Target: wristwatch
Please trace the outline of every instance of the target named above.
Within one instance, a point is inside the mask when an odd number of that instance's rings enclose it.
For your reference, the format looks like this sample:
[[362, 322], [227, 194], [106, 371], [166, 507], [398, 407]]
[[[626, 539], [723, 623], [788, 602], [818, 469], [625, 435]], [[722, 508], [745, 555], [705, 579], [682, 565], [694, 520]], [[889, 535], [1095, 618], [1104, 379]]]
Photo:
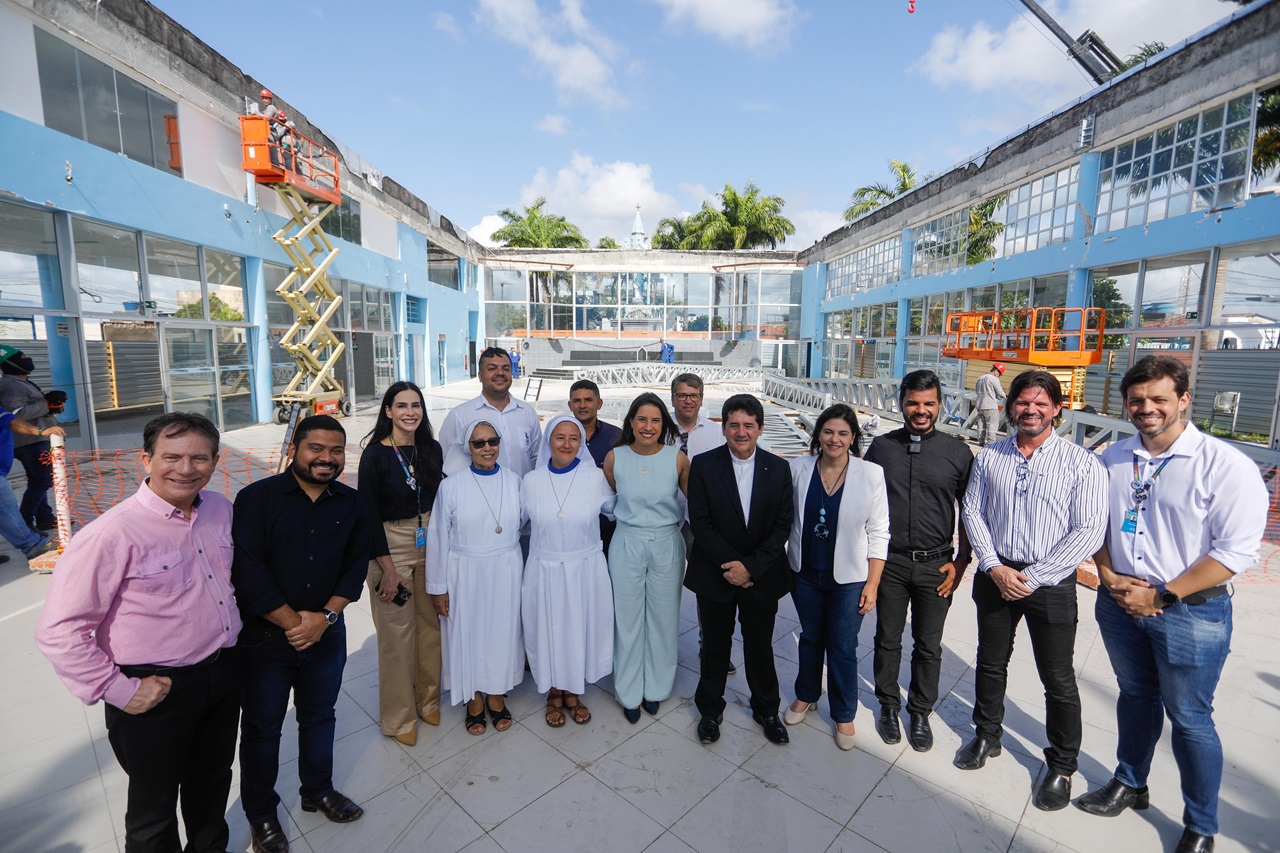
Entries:
[[1176, 593], [1167, 589], [1165, 585], [1161, 584], [1155, 587], [1157, 597], [1163, 606], [1172, 606], [1180, 602], [1180, 596]]
[[327, 625], [330, 626], [335, 625], [339, 617], [339, 613], [325, 608], [322, 612], [325, 618]]
[[972, 552], [961, 552], [956, 554], [953, 562], [962, 562], [967, 563], [972, 560]]

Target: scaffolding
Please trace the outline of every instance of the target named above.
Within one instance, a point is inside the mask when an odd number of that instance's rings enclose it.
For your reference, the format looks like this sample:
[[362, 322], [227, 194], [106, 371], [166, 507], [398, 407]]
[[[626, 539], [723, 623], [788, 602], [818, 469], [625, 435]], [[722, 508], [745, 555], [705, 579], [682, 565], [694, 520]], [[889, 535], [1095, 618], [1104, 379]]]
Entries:
[[322, 228], [323, 219], [342, 202], [336, 155], [298, 132], [263, 115], [240, 116], [244, 170], [254, 175], [256, 183], [273, 188], [288, 213], [288, 222], [272, 236], [293, 263], [293, 269], [275, 291], [290, 306], [296, 318], [278, 344], [298, 366], [295, 375], [282, 392], [273, 396], [278, 423], [293, 423], [304, 409], [309, 414], [350, 414], [342, 389], [333, 372], [345, 351], [345, 345], [327, 326], [339, 309], [343, 299], [329, 284], [328, 269], [339, 254]]

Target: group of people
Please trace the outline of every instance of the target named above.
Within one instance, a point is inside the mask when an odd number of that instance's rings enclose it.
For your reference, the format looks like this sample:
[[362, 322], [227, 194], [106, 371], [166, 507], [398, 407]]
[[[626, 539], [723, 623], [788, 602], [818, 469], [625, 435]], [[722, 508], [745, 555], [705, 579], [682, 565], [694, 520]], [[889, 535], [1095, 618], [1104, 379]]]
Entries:
[[[512, 395], [509, 353], [494, 346], [479, 356], [480, 395], [451, 409], [435, 434], [418, 386], [400, 381], [387, 390], [360, 458], [357, 490], [341, 484], [347, 438], [339, 422], [323, 415], [302, 419], [292, 437], [288, 470], [245, 487], [233, 503], [205, 489], [218, 459], [218, 431], [202, 416], [174, 413], [154, 419], [144, 431], [144, 480], [137, 493], [83, 529], [60, 560], [36, 639], [76, 697], [105, 704], [109, 740], [129, 778], [127, 850], [176, 850], [180, 798], [190, 850], [225, 850], [225, 808], [239, 720], [242, 800], [255, 851], [288, 851], [275, 790], [282, 726], [291, 691], [297, 711], [302, 808], [343, 823], [361, 817], [361, 808], [333, 787], [335, 707], [347, 651], [343, 610], [368, 586], [377, 639], [380, 731], [411, 747], [419, 724], [438, 725], [445, 690], [473, 736], [513, 725], [505, 695], [530, 672], [543, 695], [547, 726], [588, 723], [585, 687], [610, 675], [621, 712], [633, 725], [673, 695], [682, 585], [696, 595], [701, 655], [695, 696], [700, 742], [719, 740], [736, 622], [753, 718], [768, 740], [782, 745], [827, 691], [837, 747], [854, 747], [860, 621], [875, 610], [876, 732], [888, 743], [901, 742], [899, 666], [908, 611], [912, 635], [907, 742], [918, 752], [932, 748], [945, 616], [971, 560], [979, 631], [973, 737], [954, 762], [973, 771], [1001, 752], [1005, 683], [1017, 624], [1025, 618], [1046, 696], [1047, 766], [1032, 802], [1045, 811], [1067, 806], [1083, 731], [1073, 663], [1077, 566], [1094, 556], [1100, 573], [1097, 618], [1120, 684], [1118, 766], [1113, 781], [1076, 801], [1081, 809], [1105, 816], [1148, 805], [1146, 780], [1164, 712], [1170, 715], [1187, 808], [1179, 851], [1212, 850], [1222, 757], [1211, 719], [1212, 694], [1230, 643], [1230, 578], [1255, 562], [1266, 518], [1266, 493], [1256, 469], [1243, 455], [1181, 419], [1190, 401], [1186, 369], [1170, 358], [1143, 358], [1125, 377], [1121, 390], [1138, 435], [1095, 456], [1052, 431], [1064, 399], [1052, 374], [1020, 373], [1008, 389], [1010, 435], [975, 455], [962, 441], [936, 430], [943, 389], [930, 370], [904, 376], [898, 397], [904, 426], [872, 441], [864, 456], [857, 414], [839, 403], [817, 417], [808, 454], [787, 462], [759, 445], [766, 415], [758, 398], [738, 393], [723, 403], [718, 424], [702, 414], [703, 383], [694, 373], [675, 377], [669, 400], [647, 391], [633, 399], [620, 428], [600, 421], [601, 391], [587, 379], [573, 383], [568, 412], [542, 424], [532, 405]], [[783, 708], [772, 643], [779, 600], [790, 593], [800, 621], [799, 664], [791, 703]]]

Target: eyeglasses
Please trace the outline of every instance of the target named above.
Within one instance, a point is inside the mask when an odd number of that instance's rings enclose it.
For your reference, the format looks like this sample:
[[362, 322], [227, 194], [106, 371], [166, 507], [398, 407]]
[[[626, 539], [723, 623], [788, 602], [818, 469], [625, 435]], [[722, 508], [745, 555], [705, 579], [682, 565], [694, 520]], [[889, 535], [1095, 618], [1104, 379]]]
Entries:
[[496, 448], [500, 446], [501, 440], [501, 436], [495, 436], [488, 439], [474, 439], [470, 441], [471, 447], [478, 450], [488, 445], [488, 446]]
[[673, 395], [674, 400], [681, 402], [685, 402], [699, 400], [703, 397], [702, 393], [695, 392], [693, 393], [678, 393]]
[[1019, 463], [1016, 472], [1017, 479], [1015, 484], [1015, 488], [1018, 493], [1026, 493], [1028, 489], [1030, 476], [1029, 467], [1028, 463], [1024, 460]]

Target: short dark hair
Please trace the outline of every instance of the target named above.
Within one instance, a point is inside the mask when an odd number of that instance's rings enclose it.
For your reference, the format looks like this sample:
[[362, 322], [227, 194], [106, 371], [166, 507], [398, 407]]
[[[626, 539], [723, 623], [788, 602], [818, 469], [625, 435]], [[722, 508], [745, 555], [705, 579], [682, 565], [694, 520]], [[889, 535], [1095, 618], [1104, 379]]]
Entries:
[[1040, 388], [1048, 395], [1054, 406], [1061, 407], [1064, 403], [1065, 399], [1058, 379], [1049, 372], [1041, 370], [1023, 372], [1013, 379], [1009, 389], [1007, 406], [1011, 406], [1027, 388]]
[[492, 346], [485, 349], [480, 355], [477, 361], [477, 365], [483, 365], [483, 362], [487, 359], [500, 356], [508, 361], [509, 366], [511, 362], [510, 352], [498, 346]]
[[669, 437], [678, 433], [678, 429], [665, 404], [659, 396], [652, 392], [643, 392], [633, 400], [623, 421], [621, 432], [615, 442], [614, 447], [626, 446], [632, 444], [636, 438], [632, 425], [632, 420], [636, 415], [639, 408], [645, 405], [651, 405], [657, 407], [661, 413], [663, 424], [659, 438], [659, 442], [665, 444]]
[[153, 456], [158, 437], [173, 438], [193, 430], [209, 439], [214, 457], [218, 454], [220, 443], [220, 432], [208, 417], [197, 413], [171, 412], [155, 417], [145, 425], [143, 433], [144, 452], [149, 456]]
[[589, 390], [598, 398], [602, 398], [598, 385], [594, 381], [587, 379], [579, 379], [572, 384], [569, 393], [570, 399], [578, 390]]
[[1179, 398], [1188, 393], [1190, 386], [1190, 378], [1189, 371], [1183, 363], [1170, 356], [1149, 355], [1138, 360], [1123, 376], [1120, 387], [1122, 401], [1126, 399], [1129, 387], [1166, 378], [1173, 380], [1176, 394]]
[[850, 428], [852, 435], [850, 450], [851, 455], [861, 458], [861, 444], [862, 434], [855, 411], [847, 405], [842, 403], [838, 403], [829, 407], [820, 414], [814, 426], [809, 449], [810, 454], [817, 454], [820, 450], [820, 433], [828, 421], [837, 418], [844, 420]]
[[744, 393], [733, 395], [724, 402], [721, 413], [722, 422], [726, 422], [734, 412], [745, 411], [755, 419], [760, 427], [764, 427], [764, 410], [762, 404], [754, 395]]
[[297, 446], [312, 431], [336, 431], [343, 435], [344, 439], [346, 435], [345, 430], [338, 420], [329, 415], [314, 415], [301, 419], [296, 426], [291, 443]]
[[937, 390], [939, 401], [942, 397], [942, 383], [937, 374], [931, 370], [923, 369], [908, 373], [903, 378], [900, 385], [898, 397], [899, 405], [901, 409], [909, 393], [920, 391]]
[[704, 390], [704, 383], [700, 376], [694, 373], [690, 373], [686, 372], [678, 375], [672, 380], [671, 387], [671, 394], [675, 395], [677, 386], [685, 384], [695, 388], [701, 394]]

